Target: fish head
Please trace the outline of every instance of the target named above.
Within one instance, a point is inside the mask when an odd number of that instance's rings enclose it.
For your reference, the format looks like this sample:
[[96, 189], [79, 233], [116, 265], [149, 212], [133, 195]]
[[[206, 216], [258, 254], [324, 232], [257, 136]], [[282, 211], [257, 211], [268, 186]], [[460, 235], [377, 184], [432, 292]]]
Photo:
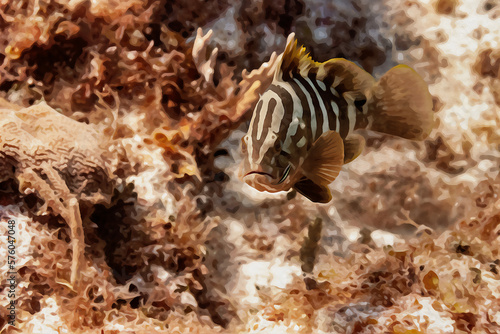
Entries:
[[[244, 182], [256, 189], [260, 191], [276, 192], [289, 190], [293, 185], [297, 178], [300, 154], [292, 154], [295, 152], [287, 152], [283, 148], [288, 129], [280, 127], [282, 117], [284, 112], [282, 103], [271, 102], [273, 100], [264, 94], [259, 101], [255, 110], [248, 132], [242, 139], [241, 149], [244, 155], [239, 175]], [[268, 108], [268, 112], [259, 114], [263, 108]]]
[[[260, 191], [267, 191], [272, 193], [276, 192], [289, 190], [293, 185], [293, 180], [296, 173], [296, 168], [292, 161], [285, 155], [283, 151], [277, 152], [274, 150], [269, 150], [265, 157], [258, 163], [247, 156], [243, 160], [240, 176], [243, 181], [254, 188]], [[243, 141], [246, 140], [244, 136]]]

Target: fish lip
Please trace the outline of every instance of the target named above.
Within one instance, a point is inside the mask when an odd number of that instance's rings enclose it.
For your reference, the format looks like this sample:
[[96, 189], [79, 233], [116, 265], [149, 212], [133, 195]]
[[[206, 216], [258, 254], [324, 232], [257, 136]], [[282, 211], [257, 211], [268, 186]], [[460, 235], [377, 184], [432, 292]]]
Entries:
[[271, 177], [273, 179], [274, 179], [272, 175], [268, 173], [260, 171], [252, 171], [247, 173], [243, 176], [245, 177], [253, 174], [263, 175]]

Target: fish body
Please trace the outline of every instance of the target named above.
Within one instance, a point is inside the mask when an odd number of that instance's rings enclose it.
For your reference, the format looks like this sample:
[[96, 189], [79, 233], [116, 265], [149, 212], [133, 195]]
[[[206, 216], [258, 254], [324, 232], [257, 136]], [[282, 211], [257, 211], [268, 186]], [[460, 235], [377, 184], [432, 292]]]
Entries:
[[287, 45], [270, 86], [261, 96], [255, 107], [248, 132], [242, 139], [244, 158], [240, 175], [244, 182], [261, 191], [276, 192], [294, 189], [314, 202], [327, 202], [332, 199], [328, 186], [338, 175], [342, 165], [355, 159], [364, 147], [364, 138], [353, 133], [356, 129], [365, 128], [414, 140], [424, 139], [431, 131], [433, 123], [432, 100], [425, 83], [415, 71], [405, 65], [398, 65], [387, 72], [378, 82], [368, 73], [353, 63], [341, 58], [331, 59], [322, 63], [313, 61], [305, 51], [305, 47], [298, 47], [293, 35], [287, 40]]

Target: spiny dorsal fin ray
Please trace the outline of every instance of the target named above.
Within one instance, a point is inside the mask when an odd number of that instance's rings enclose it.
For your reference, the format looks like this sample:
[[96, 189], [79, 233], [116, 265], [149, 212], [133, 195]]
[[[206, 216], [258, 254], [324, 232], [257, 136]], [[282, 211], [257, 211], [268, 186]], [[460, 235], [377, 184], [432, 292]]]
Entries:
[[275, 75], [275, 79], [279, 80], [283, 80], [283, 78], [291, 77], [294, 74], [298, 74], [302, 72], [307, 73], [308, 69], [312, 67], [316, 67], [320, 64], [312, 60], [308, 53], [306, 53], [306, 49], [303, 45], [299, 46], [294, 33], [291, 33], [287, 39], [287, 44], [284, 52], [283, 53]]
[[317, 75], [317, 79], [322, 80], [330, 78], [333, 86], [338, 87], [344, 92], [350, 91], [357, 95], [363, 95], [374, 85], [375, 81], [370, 74], [354, 63], [343, 58], [337, 58], [331, 59], [325, 62], [317, 62], [312, 59], [304, 46], [299, 46], [294, 33], [288, 36], [285, 50], [281, 56], [275, 75], [275, 79], [280, 80], [286, 80], [296, 74], [301, 74], [305, 77], [311, 68], [316, 68]]
[[335, 180], [339, 173], [344, 160], [344, 150], [342, 138], [336, 131], [328, 131], [324, 133], [314, 142], [302, 167], [302, 172], [307, 178], [320, 185], [327, 185]]

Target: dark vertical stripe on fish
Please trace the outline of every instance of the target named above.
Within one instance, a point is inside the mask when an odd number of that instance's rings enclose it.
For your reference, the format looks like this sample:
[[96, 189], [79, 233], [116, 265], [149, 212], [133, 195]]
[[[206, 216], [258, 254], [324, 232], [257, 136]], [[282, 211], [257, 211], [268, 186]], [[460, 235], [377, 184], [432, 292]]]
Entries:
[[292, 79], [286, 83], [289, 83], [299, 99], [302, 105], [302, 112], [303, 110], [302, 119], [303, 122], [306, 126], [302, 128], [299, 123], [296, 134], [291, 137], [292, 143], [296, 144], [304, 137], [306, 138], [307, 148], [309, 150], [313, 142], [313, 137], [311, 127], [311, 112], [309, 109], [309, 105], [306, 96], [298, 84]]
[[342, 83], [340, 84], [334, 85], [336, 76], [336, 73], [331, 70], [323, 65], [323, 68], [326, 73], [325, 77], [323, 81], [328, 88], [332, 87], [338, 92], [339, 97], [334, 96], [333, 100], [337, 105], [339, 109], [339, 133], [342, 138], [344, 138], [348, 135], [349, 129], [348, 109], [348, 105], [347, 101], [343, 98], [343, 94], [347, 91], [346, 87]]
[[322, 81], [325, 86], [326, 91], [321, 88], [317, 82], [317, 76], [315, 72], [309, 72], [309, 78], [312, 82], [317, 93], [322, 100], [325, 106], [328, 118], [328, 128], [331, 130], [336, 130], [338, 119], [332, 106], [332, 102], [336, 104], [335, 99], [337, 99], [332, 93], [329, 86]]
[[[321, 109], [316, 91], [306, 79], [301, 75], [297, 75], [296, 77], [298, 80], [304, 87], [306, 91], [310, 96], [313, 104], [314, 109], [309, 112], [315, 113], [316, 123], [316, 131], [313, 135], [313, 142], [320, 137], [323, 132], [322, 130], [323, 122], [323, 117]], [[306, 103], [308, 103], [307, 101], [306, 99]]]
[[264, 129], [267, 129], [266, 133], [261, 134], [263, 137], [267, 136], [269, 130], [270, 130], [272, 122], [274, 112], [274, 108], [275, 110], [277, 104], [277, 100], [274, 98], [270, 98], [268, 102], [267, 111], [266, 109], [266, 114], [263, 125]]
[[[263, 125], [263, 131], [261, 139], [259, 142], [259, 147], [262, 147], [264, 144], [270, 131], [272, 131], [271, 127], [273, 119], [274, 110], [275, 110], [277, 104], [277, 100], [274, 98], [269, 98], [266, 110], [266, 112]], [[268, 151], [265, 152], [264, 151], [264, 156], [269, 153], [267, 152], [273, 149], [274, 145], [273, 145], [269, 147]]]
[[[316, 73], [312, 73], [309, 77], [313, 83], [319, 95], [325, 104], [327, 115], [328, 113], [328, 126], [330, 130], [337, 130], [337, 124], [339, 120], [333, 109], [332, 104], [333, 102], [339, 108], [338, 102], [339, 98], [334, 95], [330, 89], [332, 82], [331, 80], [327, 81], [322, 81], [325, 86], [326, 91], [321, 88], [318, 84], [316, 80], [317, 80]], [[340, 110], [339, 113], [340, 116]], [[340, 131], [340, 125], [339, 128]]]
[[286, 138], [287, 133], [293, 118], [294, 105], [293, 104], [293, 98], [289, 92], [285, 88], [272, 84], [268, 89], [273, 92], [279, 96], [283, 105], [284, 111], [284, 115], [281, 121], [278, 135], [281, 139], [283, 143]]
[[349, 127], [348, 108], [348, 104], [344, 97], [341, 94], [341, 98], [338, 98], [339, 103], [337, 104], [339, 108], [339, 120], [340, 126], [339, 133], [342, 138], [344, 138], [348, 135], [349, 131]]

